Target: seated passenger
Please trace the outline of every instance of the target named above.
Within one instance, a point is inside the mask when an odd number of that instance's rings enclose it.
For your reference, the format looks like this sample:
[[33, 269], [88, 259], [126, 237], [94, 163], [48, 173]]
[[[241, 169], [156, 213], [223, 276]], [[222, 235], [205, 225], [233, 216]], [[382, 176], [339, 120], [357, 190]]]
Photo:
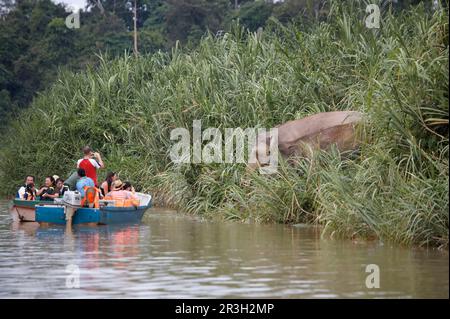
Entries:
[[63, 196], [65, 191], [68, 187], [64, 187], [64, 180], [60, 178], [59, 177], [58, 175], [54, 175], [52, 176], [55, 181], [55, 185], [54, 194], [49, 194], [48, 192], [46, 197], [48, 200], [57, 198]]
[[125, 181], [127, 182], [124, 182], [123, 187], [124, 190], [132, 192], [134, 195], [135, 191], [135, 190], [131, 183], [129, 181]]
[[113, 182], [117, 179], [117, 174], [114, 172], [108, 172], [105, 180], [100, 186], [103, 197], [104, 196], [111, 191], [111, 186]]
[[57, 193], [59, 197], [61, 197], [63, 196], [65, 191], [68, 190], [68, 186], [64, 185], [64, 180], [62, 178], [58, 178], [56, 181], [56, 193]]
[[117, 178], [112, 184], [112, 190], [105, 197], [106, 200], [114, 200], [116, 206], [139, 206], [139, 197], [131, 192], [123, 189], [123, 184], [121, 180]]
[[36, 193], [37, 196], [40, 196], [40, 200], [52, 200], [60, 195], [56, 194], [55, 193], [55, 181], [53, 177], [48, 175], [45, 179], [45, 183]]
[[16, 198], [18, 198], [24, 200], [35, 200], [36, 198], [36, 191], [34, 183], [34, 176], [30, 175], [27, 175], [25, 180], [25, 184], [19, 188], [18, 193], [17, 191]]
[[83, 198], [85, 195], [85, 191], [84, 189], [86, 186], [91, 187], [95, 187], [95, 185], [94, 181], [90, 178], [86, 176], [86, 173], [84, 169], [83, 168], [79, 168], [77, 171], [77, 173], [79, 177], [79, 179], [76, 184], [76, 188], [77, 190], [81, 195]]

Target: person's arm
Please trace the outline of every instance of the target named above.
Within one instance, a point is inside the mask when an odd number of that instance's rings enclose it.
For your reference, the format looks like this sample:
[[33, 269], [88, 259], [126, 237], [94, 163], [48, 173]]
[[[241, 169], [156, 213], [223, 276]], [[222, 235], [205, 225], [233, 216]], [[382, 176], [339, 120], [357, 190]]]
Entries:
[[127, 192], [127, 199], [131, 199], [135, 200], [140, 198], [133, 192], [129, 191], [127, 191]]
[[41, 196], [41, 195], [47, 188], [48, 187], [43, 187], [37, 191], [36, 194], [37, 196]]
[[94, 155], [99, 165], [99, 168], [103, 168], [105, 167], [100, 154], [101, 153], [95, 152]]
[[50, 196], [52, 195], [46, 192], [40, 196], [42, 197], [40, 198], [53, 198]]
[[34, 185], [31, 189], [32, 193], [32, 195], [35, 199], [37, 195], [36, 196], [37, 191]]
[[128, 199], [131, 199], [132, 201], [133, 206], [137, 206], [136, 207], [140, 205], [140, 201], [138, 196], [134, 193], [128, 191]]
[[59, 197], [59, 192], [54, 193], [56, 194], [43, 194], [47, 196], [44, 196], [50, 198], [54, 199]]
[[108, 185], [108, 184], [105, 180], [101, 185], [101, 187], [103, 190], [105, 194], [105, 195], [109, 192]]

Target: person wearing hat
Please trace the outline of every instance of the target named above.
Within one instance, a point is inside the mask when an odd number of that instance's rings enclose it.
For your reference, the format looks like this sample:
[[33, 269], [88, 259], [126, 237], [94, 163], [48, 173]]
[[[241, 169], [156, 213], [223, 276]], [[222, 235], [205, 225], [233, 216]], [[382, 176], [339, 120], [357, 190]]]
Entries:
[[[111, 189], [111, 190], [105, 197], [105, 199], [109, 200], [113, 200], [117, 203], [119, 203], [119, 205], [115, 204], [118, 206], [128, 206], [135, 205], [136, 201], [140, 201], [139, 200], [138, 196], [129, 191], [123, 189], [124, 184], [123, 183], [120, 179], [116, 179], [116, 180], [112, 182]], [[138, 202], [137, 205], [139, 204]]]

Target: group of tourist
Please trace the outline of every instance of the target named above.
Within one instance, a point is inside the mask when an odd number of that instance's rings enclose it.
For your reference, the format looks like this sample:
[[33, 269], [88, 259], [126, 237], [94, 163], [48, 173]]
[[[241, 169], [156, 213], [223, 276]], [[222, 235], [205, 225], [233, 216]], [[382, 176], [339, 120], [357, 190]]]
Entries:
[[16, 197], [21, 199], [30, 200], [36, 200], [39, 195], [40, 200], [52, 200], [61, 196], [62, 196], [67, 188], [64, 184], [64, 180], [56, 175], [52, 176], [48, 176], [45, 178], [44, 185], [38, 189], [36, 189], [35, 184], [35, 178], [31, 175], [27, 175], [25, 180], [25, 184], [19, 188]]
[[35, 185], [35, 178], [31, 175], [26, 176], [25, 184], [19, 188], [15, 198], [27, 200], [53, 200], [64, 195], [64, 192], [68, 190], [77, 190], [83, 199], [86, 195], [86, 189], [94, 189], [98, 191], [98, 197], [106, 200], [121, 201], [126, 201], [134, 204], [138, 199], [133, 186], [128, 182], [122, 182], [114, 172], [109, 172], [106, 177], [105, 181], [103, 181], [98, 190], [97, 170], [105, 167], [99, 152], [93, 152], [89, 146], [86, 146], [82, 149], [84, 157], [77, 161], [77, 170], [65, 181], [57, 175], [51, 176], [47, 176], [43, 186], [37, 189]]

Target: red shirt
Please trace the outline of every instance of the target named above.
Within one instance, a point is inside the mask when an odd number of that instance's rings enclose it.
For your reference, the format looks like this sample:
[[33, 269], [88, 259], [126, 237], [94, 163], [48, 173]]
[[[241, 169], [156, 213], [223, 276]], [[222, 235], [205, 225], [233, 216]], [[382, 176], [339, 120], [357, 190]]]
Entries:
[[85, 170], [86, 174], [87, 177], [91, 178], [94, 182], [96, 186], [98, 185], [97, 182], [97, 178], [96, 169], [100, 167], [98, 163], [95, 160], [91, 159], [82, 159], [78, 161], [78, 168], [82, 168]]

